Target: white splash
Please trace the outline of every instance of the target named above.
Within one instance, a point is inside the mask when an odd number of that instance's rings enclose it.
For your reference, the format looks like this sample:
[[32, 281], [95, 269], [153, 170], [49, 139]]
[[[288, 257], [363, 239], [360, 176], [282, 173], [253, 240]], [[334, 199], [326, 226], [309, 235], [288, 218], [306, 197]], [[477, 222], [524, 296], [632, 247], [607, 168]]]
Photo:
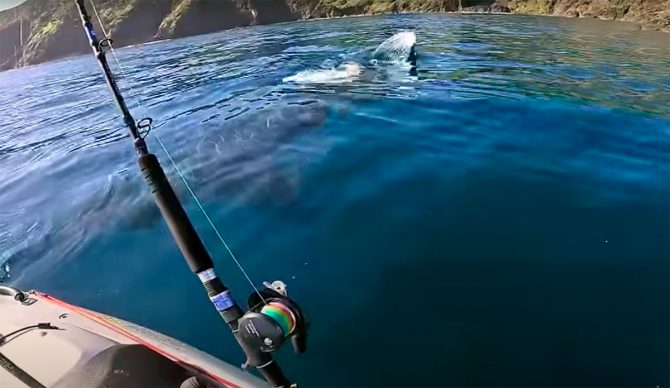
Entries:
[[311, 83], [320, 83], [327, 84], [351, 82], [358, 78], [358, 77], [362, 72], [362, 66], [354, 62], [346, 62], [334, 68], [321, 70], [308, 70], [300, 72], [292, 76], [284, 78], [283, 82], [287, 83], [290, 82], [302, 84]]
[[[400, 68], [405, 72], [407, 67], [416, 66], [415, 59], [415, 47], [417, 40], [416, 34], [410, 31], [406, 31], [395, 34], [386, 40], [377, 47], [373, 54], [374, 59], [370, 62], [373, 67], [380, 62], [386, 63], [391, 62], [394, 66], [401, 65]], [[289, 77], [284, 78], [283, 82], [287, 83], [308, 84], [334, 84], [351, 82], [357, 79], [363, 73], [364, 67], [355, 62], [346, 62], [338, 66], [328, 69], [306, 70]]]
[[416, 44], [417, 40], [416, 33], [409, 31], [408, 31], [395, 34], [379, 45], [373, 54], [373, 57], [378, 60], [397, 62], [407, 62], [409, 59]]

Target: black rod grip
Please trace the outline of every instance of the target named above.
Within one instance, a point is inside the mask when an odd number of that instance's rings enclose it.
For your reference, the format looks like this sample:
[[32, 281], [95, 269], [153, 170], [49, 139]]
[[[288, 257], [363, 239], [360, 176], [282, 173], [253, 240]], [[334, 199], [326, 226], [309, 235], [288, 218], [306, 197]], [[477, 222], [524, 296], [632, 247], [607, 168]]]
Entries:
[[288, 388], [292, 385], [286, 377], [276, 362], [273, 359], [270, 363], [262, 367], [256, 368], [266, 381], [273, 387], [283, 387]]
[[155, 201], [177, 245], [193, 273], [198, 273], [213, 268], [213, 262], [177, 197], [155, 155], [150, 153], [138, 156], [138, 162], [143, 175], [151, 190]]
[[240, 330], [245, 330], [245, 328], [238, 326], [238, 322], [237, 320], [229, 324], [233, 332], [235, 338], [244, 352], [247, 358], [245, 366], [250, 367], [254, 367], [272, 387], [289, 387], [292, 385], [276, 362], [274, 361], [271, 353], [263, 352], [258, 347], [249, 345], [245, 342], [240, 334]]

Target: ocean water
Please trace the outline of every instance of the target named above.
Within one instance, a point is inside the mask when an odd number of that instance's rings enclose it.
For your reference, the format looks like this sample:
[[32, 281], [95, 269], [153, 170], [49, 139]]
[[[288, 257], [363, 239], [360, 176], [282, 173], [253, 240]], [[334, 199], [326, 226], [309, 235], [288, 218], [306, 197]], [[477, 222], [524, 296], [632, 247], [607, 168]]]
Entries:
[[[216, 263], [217, 271], [242, 303], [251, 290], [191, 198], [158, 141], [159, 137], [252, 279], [287, 281], [290, 295], [301, 302], [311, 322], [309, 352], [296, 358], [287, 348], [277, 356], [289, 376], [306, 386], [661, 386], [669, 385], [670, 50], [666, 34], [638, 31], [629, 24], [526, 16], [472, 15], [399, 15], [290, 23], [241, 29], [117, 50], [124, 71], [110, 59], [135, 118], [151, 115], [157, 123], [147, 141], [161, 160]], [[82, 306], [131, 320], [178, 338], [236, 365], [244, 358], [175, 247], [138, 173], [132, 146], [92, 54], [0, 73], [0, 275], [9, 284], [45, 291]], [[419, 58], [416, 73], [401, 63], [373, 61], [372, 52], [386, 38], [406, 29], [416, 32]], [[321, 79], [344, 63], [361, 68], [349, 76]]]

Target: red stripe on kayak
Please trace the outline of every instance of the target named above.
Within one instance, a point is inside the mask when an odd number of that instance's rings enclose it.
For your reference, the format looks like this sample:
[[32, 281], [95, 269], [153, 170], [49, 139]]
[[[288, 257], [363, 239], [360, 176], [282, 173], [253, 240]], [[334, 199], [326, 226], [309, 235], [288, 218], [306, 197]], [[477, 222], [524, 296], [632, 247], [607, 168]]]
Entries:
[[93, 312], [78, 306], [70, 304], [47, 294], [41, 293], [35, 293], [44, 300], [69, 309], [102, 325], [141, 344], [154, 351], [174, 361], [193, 369], [230, 388], [241, 388], [240, 386], [221, 377], [204, 370], [197, 366], [189, 363], [146, 341], [132, 333], [124, 329], [113, 324], [98, 316]]

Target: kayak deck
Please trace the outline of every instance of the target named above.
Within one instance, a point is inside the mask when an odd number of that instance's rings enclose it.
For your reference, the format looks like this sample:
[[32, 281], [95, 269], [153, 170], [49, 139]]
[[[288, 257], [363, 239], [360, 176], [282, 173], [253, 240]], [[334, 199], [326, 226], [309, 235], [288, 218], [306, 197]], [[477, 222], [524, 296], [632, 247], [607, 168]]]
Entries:
[[[15, 366], [0, 368], [0, 387], [23, 387], [30, 384], [13, 373], [17, 369], [43, 386], [55, 387], [88, 386], [144, 386], [179, 387], [183, 381], [193, 376], [207, 383], [230, 387], [264, 386], [262, 381], [236, 367], [172, 338], [135, 324], [69, 304], [46, 294], [31, 292], [22, 303], [11, 296], [0, 294], [0, 335], [8, 336], [0, 342], [0, 353]], [[52, 328], [31, 326], [49, 323]]]

